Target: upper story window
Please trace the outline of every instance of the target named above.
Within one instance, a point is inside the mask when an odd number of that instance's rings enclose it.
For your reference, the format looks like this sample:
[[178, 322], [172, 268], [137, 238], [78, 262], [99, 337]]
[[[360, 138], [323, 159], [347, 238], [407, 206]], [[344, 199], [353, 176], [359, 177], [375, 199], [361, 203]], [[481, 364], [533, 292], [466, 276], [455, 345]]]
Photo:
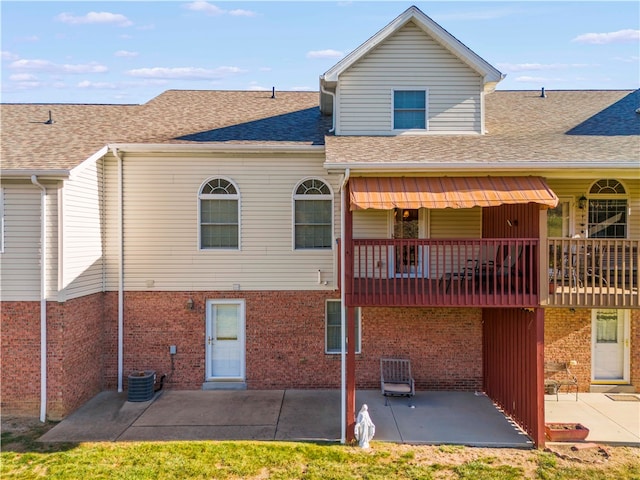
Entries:
[[200, 249], [239, 249], [239, 210], [239, 195], [237, 187], [229, 180], [222, 178], [214, 178], [205, 182], [199, 192], [200, 244]]
[[294, 239], [295, 249], [320, 249], [332, 247], [332, 229], [333, 195], [328, 185], [323, 181], [316, 179], [307, 179], [300, 183], [296, 188], [294, 195]]
[[426, 122], [427, 114], [427, 90], [394, 90], [393, 95], [393, 130], [409, 130], [413, 129], [426, 130], [427, 126]]
[[619, 181], [612, 179], [603, 179], [594, 183], [589, 191], [588, 202], [588, 237], [593, 238], [627, 238], [627, 213], [628, 209], [627, 204], [626, 191], [623, 185]]

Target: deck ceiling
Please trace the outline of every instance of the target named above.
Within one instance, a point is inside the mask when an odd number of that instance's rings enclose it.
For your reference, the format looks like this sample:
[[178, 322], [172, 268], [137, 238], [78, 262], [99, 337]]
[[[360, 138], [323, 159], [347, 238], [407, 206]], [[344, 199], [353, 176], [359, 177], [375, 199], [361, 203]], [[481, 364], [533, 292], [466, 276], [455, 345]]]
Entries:
[[349, 180], [350, 190], [350, 210], [372, 209], [391, 210], [396, 208], [409, 209], [427, 208], [432, 209], [455, 208], [490, 207], [505, 204], [522, 204], [535, 203], [551, 209], [557, 205], [558, 199], [542, 177], [532, 176], [514, 177], [492, 176], [482, 177], [353, 177]]

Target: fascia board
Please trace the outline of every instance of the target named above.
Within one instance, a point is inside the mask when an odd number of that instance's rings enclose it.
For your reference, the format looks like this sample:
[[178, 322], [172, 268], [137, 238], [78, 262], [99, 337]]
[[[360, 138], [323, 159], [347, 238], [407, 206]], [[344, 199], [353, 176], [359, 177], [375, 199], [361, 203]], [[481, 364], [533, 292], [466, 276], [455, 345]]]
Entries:
[[129, 144], [121, 144], [117, 143], [108, 145], [109, 149], [115, 148], [115, 149], [123, 152], [138, 153], [153, 153], [192, 152], [247, 153], [322, 153], [326, 150], [324, 145], [258, 145], [236, 144]]

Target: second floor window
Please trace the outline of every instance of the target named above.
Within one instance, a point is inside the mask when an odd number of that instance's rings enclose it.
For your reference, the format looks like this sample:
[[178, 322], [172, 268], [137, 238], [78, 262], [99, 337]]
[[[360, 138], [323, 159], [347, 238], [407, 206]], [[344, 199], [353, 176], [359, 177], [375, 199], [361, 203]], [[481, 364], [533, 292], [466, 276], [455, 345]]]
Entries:
[[294, 211], [295, 249], [323, 249], [332, 247], [332, 194], [328, 185], [319, 179], [308, 179], [298, 185], [294, 194]]
[[595, 183], [591, 188], [589, 192], [588, 211], [588, 236], [591, 238], [618, 238], [623, 239], [627, 238], [627, 205], [626, 192], [624, 186], [616, 180], [610, 179], [603, 179]]
[[427, 94], [425, 90], [395, 90], [393, 93], [393, 128], [396, 130], [404, 130], [415, 129], [426, 130], [426, 111], [427, 106], [426, 97]]
[[200, 249], [239, 249], [239, 194], [235, 185], [225, 178], [215, 178], [206, 182], [201, 189], [199, 195], [200, 221]]

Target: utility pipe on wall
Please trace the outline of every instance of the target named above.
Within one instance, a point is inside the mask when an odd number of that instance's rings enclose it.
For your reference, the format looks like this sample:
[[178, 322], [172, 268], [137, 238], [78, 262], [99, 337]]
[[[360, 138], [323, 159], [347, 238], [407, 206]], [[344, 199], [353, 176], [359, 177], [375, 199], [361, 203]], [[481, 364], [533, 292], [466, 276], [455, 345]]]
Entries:
[[40, 289], [40, 358], [40, 421], [45, 423], [47, 411], [47, 307], [46, 303], [47, 273], [46, 267], [47, 249], [47, 241], [46, 228], [47, 224], [46, 193], [46, 189], [38, 180], [36, 175], [31, 175], [31, 183], [41, 190], [41, 223], [40, 227], [41, 231], [41, 246], [40, 261], [41, 271], [40, 278], [41, 282]]
[[117, 160], [118, 190], [118, 232], [119, 244], [118, 263], [119, 267], [118, 282], [118, 367], [117, 392], [123, 392], [123, 349], [124, 327], [124, 259], [123, 206], [123, 163], [122, 158], [119, 154], [117, 148], [111, 146], [111, 151]]
[[340, 282], [341, 310], [341, 443], [346, 444], [346, 342], [345, 344], [346, 334], [345, 279], [345, 209], [349, 207], [347, 204], [348, 200], [345, 194], [345, 187], [349, 179], [350, 171], [347, 167], [340, 189], [341, 195], [341, 228], [340, 273], [341, 277]]

